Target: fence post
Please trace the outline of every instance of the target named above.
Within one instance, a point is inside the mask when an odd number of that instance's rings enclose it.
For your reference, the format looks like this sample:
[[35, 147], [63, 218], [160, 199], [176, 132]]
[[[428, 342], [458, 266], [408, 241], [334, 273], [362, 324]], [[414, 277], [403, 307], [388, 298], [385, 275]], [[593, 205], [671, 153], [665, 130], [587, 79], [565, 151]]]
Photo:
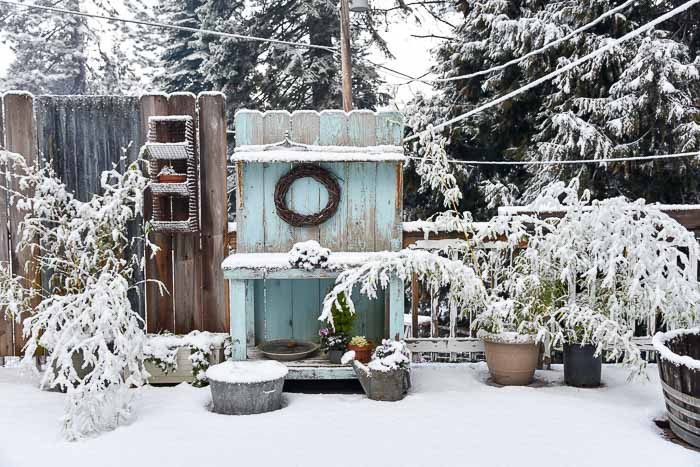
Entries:
[[213, 332], [229, 332], [229, 321], [225, 283], [221, 266], [225, 252], [225, 242], [227, 226], [227, 204], [226, 181], [227, 151], [225, 100], [222, 93], [203, 93], [198, 96], [199, 120], [201, 217], [202, 261], [202, 307], [204, 314], [204, 329]]
[[[155, 244], [161, 248], [152, 259], [150, 250], [145, 251], [146, 280], [160, 281], [167, 288], [167, 293], [161, 294], [158, 285], [152, 282], [147, 282], [145, 286], [146, 304], [146, 315], [147, 331], [153, 333], [168, 331], [174, 332], [174, 311], [172, 293], [173, 289], [172, 272], [172, 238], [168, 235], [152, 233], [149, 238]], [[139, 146], [141, 146], [146, 142], [148, 133], [148, 120], [150, 116], [161, 116], [168, 115], [168, 107], [167, 96], [160, 94], [142, 96], [140, 104], [141, 118], [141, 132]], [[151, 219], [152, 205], [151, 194], [147, 191], [144, 196], [144, 220]]]
[[[3, 107], [4, 113], [6, 150], [21, 154], [29, 166], [39, 164], [33, 108], [33, 97], [26, 93], [8, 93], [3, 96]], [[38, 266], [31, 252], [26, 250], [17, 251], [17, 246], [21, 234], [19, 226], [23, 219], [23, 213], [10, 206], [9, 211], [9, 226], [10, 234], [9, 253], [13, 274], [23, 277], [31, 284], [36, 287], [40, 286], [40, 275], [38, 271]], [[19, 355], [23, 347], [22, 325], [15, 321], [14, 332], [14, 355]], [[30, 196], [30, 191], [22, 190], [16, 178], [12, 177], [8, 182], [8, 186], [15, 191]], [[32, 305], [38, 305], [38, 297]]]
[[[204, 329], [202, 304], [200, 295], [202, 288], [201, 270], [202, 258], [200, 247], [200, 233], [196, 234], [181, 234], [173, 235], [173, 290], [171, 291], [173, 299], [175, 323], [175, 333], [180, 334], [186, 334], [195, 329], [200, 330]], [[198, 126], [195, 95], [190, 93], [173, 93], [168, 96], [168, 115], [187, 115], [192, 117], [195, 128], [195, 134]]]
[[[4, 266], [9, 266], [10, 262], [9, 250], [8, 217], [7, 194], [5, 190], [0, 188], [0, 262]], [[2, 366], [5, 356], [11, 356], [14, 352], [13, 321], [5, 319], [5, 310], [0, 308], [0, 367]], [[0, 99], [0, 147], [4, 148], [5, 144], [3, 118], [3, 110], [2, 99]], [[6, 187], [6, 166], [0, 165], [0, 187]]]

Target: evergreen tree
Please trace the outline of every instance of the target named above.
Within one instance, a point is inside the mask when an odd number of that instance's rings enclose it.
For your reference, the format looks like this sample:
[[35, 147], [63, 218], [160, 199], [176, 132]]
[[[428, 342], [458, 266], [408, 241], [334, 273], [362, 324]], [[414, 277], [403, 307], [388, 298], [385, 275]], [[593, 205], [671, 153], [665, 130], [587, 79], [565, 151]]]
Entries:
[[[145, 71], [150, 64], [151, 48], [146, 41], [153, 36], [149, 31], [139, 30], [139, 34], [134, 34], [135, 30], [126, 25], [111, 23], [65, 14], [11, 7], [4, 8], [3, 14], [0, 18], [2, 37], [10, 46], [15, 55], [4, 80], [0, 81], [0, 89], [26, 90], [34, 93], [71, 94], [107, 93], [118, 94], [133, 92], [144, 86], [142, 78], [150, 76]], [[50, 0], [38, 0], [35, 4], [43, 6], [58, 6], [64, 9], [118, 16], [120, 12], [112, 4], [101, 1], [65, 0], [58, 5]], [[121, 10], [135, 11], [138, 18], [148, 14], [143, 0], [121, 0]]]
[[[209, 89], [226, 93], [230, 115], [238, 108], [273, 109], [312, 109], [339, 108], [341, 101], [340, 55], [320, 49], [300, 48], [263, 42], [236, 40], [207, 35], [182, 33], [171, 36], [171, 45], [163, 57], [169, 78], [161, 81], [167, 91]], [[288, 0], [283, 2], [228, 0], [177, 0], [185, 6], [177, 13], [171, 13], [169, 17], [175, 20], [179, 17], [186, 18], [188, 25], [197, 22], [198, 27], [214, 30], [292, 42], [297, 42], [334, 47], [338, 46], [339, 20], [336, 2], [332, 0]], [[353, 91], [356, 108], [373, 108], [385, 101], [387, 97], [379, 91], [380, 79], [374, 68], [364, 61], [369, 46], [376, 38], [361, 27], [366, 18], [355, 17], [353, 43]]]
[[[631, 40], [555, 79], [456, 125], [443, 133], [449, 154], [458, 159], [494, 160], [593, 159], [685, 152], [700, 149], [700, 112], [697, 106], [700, 95], [700, 74], [698, 70], [700, 8], [696, 6], [635, 40]], [[457, 76], [487, 69], [521, 56], [571, 32], [623, 3], [623, 0], [550, 1], [528, 0], [457, 2], [465, 17], [454, 39], [438, 49], [434, 72], [443, 77]], [[558, 166], [504, 167], [485, 166], [456, 172], [465, 194], [461, 207], [483, 216], [493, 213], [491, 208], [504, 201], [509, 202], [519, 196], [522, 202], [530, 201], [545, 183], [578, 175], [597, 198], [622, 194], [651, 201], [692, 203], [700, 201], [697, 182], [700, 169], [690, 158], [643, 163], [625, 163]], [[524, 61], [487, 75], [444, 83], [434, 97], [421, 97], [414, 102], [411, 123], [416, 131], [429, 122], [437, 122], [453, 117], [528, 83], [600, 47], [683, 3], [679, 0], [640, 0], [589, 30]], [[413, 202], [438, 201], [429, 196]], [[433, 202], [429, 209], [437, 210], [439, 206]]]
[[[208, 90], [205, 77], [202, 71], [202, 64], [207, 56], [205, 46], [198, 33], [186, 31], [169, 29], [165, 31], [166, 45], [162, 51], [161, 56], [162, 65], [156, 81], [166, 92], [176, 92], [187, 91], [195, 93]], [[169, 0], [162, 3], [158, 11], [170, 24], [192, 28], [201, 28], [201, 22], [197, 15], [197, 10], [204, 4], [204, 0]]]

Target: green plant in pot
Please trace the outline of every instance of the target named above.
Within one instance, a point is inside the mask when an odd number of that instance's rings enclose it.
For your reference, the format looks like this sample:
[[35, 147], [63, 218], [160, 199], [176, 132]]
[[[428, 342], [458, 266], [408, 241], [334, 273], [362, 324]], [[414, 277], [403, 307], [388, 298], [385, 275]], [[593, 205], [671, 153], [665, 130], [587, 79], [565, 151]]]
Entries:
[[350, 341], [352, 329], [356, 316], [351, 310], [347, 295], [343, 293], [338, 298], [331, 311], [333, 322], [332, 326], [323, 327], [319, 330], [319, 334], [321, 342], [321, 349], [328, 354], [329, 362], [340, 365], [342, 356], [345, 352]]
[[[547, 205], [563, 199], [564, 215], [529, 239], [527, 250], [521, 255], [525, 274], [515, 282], [523, 280], [560, 283], [562, 302], [539, 316], [533, 324], [537, 330], [553, 347], [564, 346], [566, 383], [579, 386], [595, 386], [600, 384], [599, 370], [602, 359], [626, 364], [638, 375], [645, 375], [646, 362], [634, 337], [640, 327], [645, 328], [646, 334], [653, 334], [658, 323], [671, 328], [686, 327], [697, 321], [700, 290], [691, 258], [697, 258], [700, 250], [694, 235], [655, 205], [649, 205], [643, 200], [630, 201], [622, 197], [591, 201], [586, 191], [579, 197], [577, 180], [568, 185], [556, 184], [545, 190], [540, 201]], [[518, 285], [510, 288], [518, 291]]]
[[520, 293], [516, 294], [513, 299], [493, 299], [487, 310], [476, 317], [474, 324], [478, 332], [478, 336], [484, 343], [487, 362], [492, 379], [495, 383], [503, 385], [526, 385], [532, 382], [539, 358], [541, 344], [546, 340], [548, 333], [542, 331], [547, 329], [549, 318], [562, 301], [563, 294], [557, 282], [543, 283], [533, 276], [523, 276], [519, 285]]

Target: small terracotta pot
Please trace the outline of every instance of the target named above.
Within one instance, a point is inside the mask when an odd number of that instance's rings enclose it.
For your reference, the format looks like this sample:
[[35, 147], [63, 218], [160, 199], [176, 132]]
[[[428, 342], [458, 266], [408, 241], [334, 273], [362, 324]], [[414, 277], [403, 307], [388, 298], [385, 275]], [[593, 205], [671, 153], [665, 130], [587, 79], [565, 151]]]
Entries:
[[527, 385], [532, 382], [535, 370], [537, 366], [539, 353], [539, 346], [533, 343], [507, 343], [490, 340], [487, 338], [481, 338], [484, 342], [487, 364], [493, 380], [496, 384], [505, 385]]
[[373, 346], [370, 342], [367, 346], [362, 346], [348, 345], [347, 348], [348, 351], [355, 351], [355, 360], [362, 363], [369, 363], [373, 350]]
[[157, 176], [160, 183], [182, 183], [186, 181], [187, 176], [182, 174], [162, 174]]

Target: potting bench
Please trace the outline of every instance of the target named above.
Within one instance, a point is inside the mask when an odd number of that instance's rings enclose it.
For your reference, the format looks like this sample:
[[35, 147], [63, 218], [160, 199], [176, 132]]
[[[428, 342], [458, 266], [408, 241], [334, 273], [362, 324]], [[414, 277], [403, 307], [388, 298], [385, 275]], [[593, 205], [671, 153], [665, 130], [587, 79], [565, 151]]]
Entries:
[[[274, 112], [240, 111], [235, 118], [237, 147], [233, 157], [237, 174], [237, 230], [236, 251], [222, 263], [224, 277], [229, 281], [230, 313], [234, 360], [259, 359], [258, 345], [269, 340], [290, 339], [317, 342], [322, 301], [341, 271], [360, 265], [378, 251], [399, 251], [402, 241], [401, 216], [402, 212], [403, 126], [400, 114], [363, 111], [347, 113], [341, 111], [307, 112]], [[402, 280], [393, 277], [387, 290], [372, 301], [353, 293], [358, 316], [354, 331], [376, 341], [388, 336], [403, 335], [404, 285]], [[355, 378], [351, 367], [330, 364], [327, 359], [315, 358], [289, 363], [290, 371], [287, 379], [336, 379]], [[327, 267], [309, 270], [299, 269], [290, 265], [288, 253], [295, 243], [313, 239], [332, 251]], [[301, 165], [312, 165], [336, 180], [339, 191], [331, 194], [326, 186], [307, 176], [294, 180], [285, 196], [279, 196], [280, 180]], [[312, 216], [324, 210], [334, 195], [338, 205], [313, 225], [296, 225], [280, 215], [285, 207], [293, 213]]]

